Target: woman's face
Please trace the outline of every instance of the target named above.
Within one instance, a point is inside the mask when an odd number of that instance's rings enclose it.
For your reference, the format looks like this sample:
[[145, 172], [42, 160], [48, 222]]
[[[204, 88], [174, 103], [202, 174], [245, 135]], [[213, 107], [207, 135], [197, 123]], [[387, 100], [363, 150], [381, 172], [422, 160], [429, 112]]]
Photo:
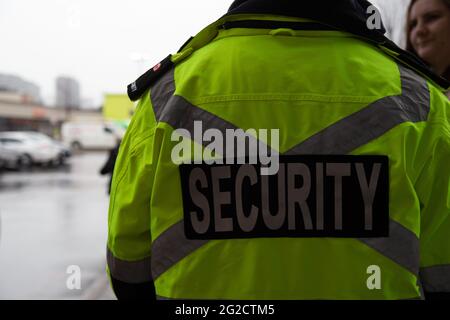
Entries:
[[412, 6], [409, 17], [410, 31], [409, 35], [411, 43], [417, 54], [431, 66], [437, 73], [442, 74], [450, 65], [450, 9], [440, 0], [419, 0]]

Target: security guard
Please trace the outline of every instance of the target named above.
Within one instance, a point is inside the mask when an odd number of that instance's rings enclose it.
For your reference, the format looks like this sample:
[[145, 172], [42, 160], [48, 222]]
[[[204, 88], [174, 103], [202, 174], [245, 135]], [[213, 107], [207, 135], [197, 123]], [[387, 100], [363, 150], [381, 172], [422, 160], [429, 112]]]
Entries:
[[[306, 1], [272, 0], [234, 1], [227, 14], [192, 38], [177, 53], [166, 58], [128, 87], [129, 97], [140, 102], [122, 144], [114, 175], [109, 213], [108, 272], [118, 298], [155, 297], [169, 299], [417, 299], [450, 293], [450, 123], [450, 104], [442, 93], [450, 84], [428, 70], [424, 64], [385, 38], [383, 26], [372, 27], [373, 7], [365, 0], [328, 0]], [[244, 149], [233, 146], [243, 132]], [[270, 155], [268, 163], [262, 155]]]

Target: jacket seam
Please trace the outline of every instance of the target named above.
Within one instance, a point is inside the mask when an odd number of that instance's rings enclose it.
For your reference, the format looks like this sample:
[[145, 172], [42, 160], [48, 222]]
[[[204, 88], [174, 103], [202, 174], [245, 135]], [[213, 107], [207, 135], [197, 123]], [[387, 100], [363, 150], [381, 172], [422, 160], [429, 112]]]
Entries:
[[311, 94], [297, 95], [289, 95], [273, 94], [265, 95], [257, 94], [255, 95], [234, 95], [210, 96], [191, 99], [193, 104], [200, 105], [210, 104], [220, 102], [262, 101], [297, 101], [328, 102], [332, 102], [341, 103], [339, 102], [368, 103], [373, 102], [379, 99], [383, 98], [383, 96], [346, 96], [334, 95], [336, 96]]
[[[124, 179], [130, 165], [131, 164], [128, 160], [126, 166], [119, 174], [119, 179], [117, 183], [114, 187], [114, 195], [112, 201], [111, 216], [111, 220], [113, 220], [115, 210], [116, 202], [117, 189]], [[131, 146], [130, 155], [139, 155], [140, 151], [136, 151], [137, 148], [140, 144], [153, 136], [154, 136], [154, 130], [152, 130], [152, 132], [148, 134], [140, 140], [133, 145]], [[108, 234], [110, 233], [110, 229], [108, 229]], [[111, 248], [109, 249], [113, 252]]]

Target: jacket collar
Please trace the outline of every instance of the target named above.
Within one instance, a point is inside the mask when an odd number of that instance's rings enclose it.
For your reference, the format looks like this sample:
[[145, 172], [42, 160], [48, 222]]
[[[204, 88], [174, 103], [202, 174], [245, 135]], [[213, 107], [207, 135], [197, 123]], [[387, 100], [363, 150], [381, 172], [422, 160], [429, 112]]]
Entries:
[[379, 43], [388, 39], [383, 35], [387, 32], [382, 23], [380, 29], [368, 29], [367, 22], [373, 11], [367, 9], [373, 4], [365, 0], [316, 0], [312, 1], [292, 0], [235, 0], [226, 15], [245, 14], [267, 14], [303, 18], [314, 20], [338, 29], [344, 31], [373, 40]]

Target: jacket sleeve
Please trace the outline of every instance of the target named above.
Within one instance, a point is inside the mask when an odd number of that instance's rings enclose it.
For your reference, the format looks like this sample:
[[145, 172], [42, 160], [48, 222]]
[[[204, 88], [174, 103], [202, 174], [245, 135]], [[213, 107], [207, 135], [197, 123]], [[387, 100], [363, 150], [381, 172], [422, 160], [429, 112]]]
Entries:
[[443, 95], [433, 97], [443, 110], [430, 120], [430, 128], [426, 137], [429, 153], [426, 158], [423, 168], [416, 182], [417, 195], [421, 205], [421, 219], [420, 242], [421, 257], [420, 266], [420, 280], [424, 289], [426, 298], [450, 298], [450, 162], [450, 128], [449, 123], [450, 105]]
[[136, 111], [120, 147], [118, 158], [114, 169], [108, 218], [107, 269], [115, 294], [119, 299], [154, 298], [154, 289], [151, 276], [150, 259], [151, 254], [150, 211], [150, 198], [152, 189], [153, 171], [153, 140], [155, 129], [155, 122], [151, 104], [148, 94], [139, 102]]

